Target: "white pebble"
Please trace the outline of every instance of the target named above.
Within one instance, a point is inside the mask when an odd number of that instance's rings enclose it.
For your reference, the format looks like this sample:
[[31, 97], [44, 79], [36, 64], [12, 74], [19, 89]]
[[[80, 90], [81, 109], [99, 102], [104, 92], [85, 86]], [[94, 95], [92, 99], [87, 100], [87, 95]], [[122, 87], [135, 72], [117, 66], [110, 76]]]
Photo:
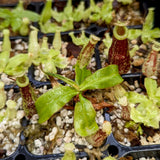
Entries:
[[54, 147], [56, 148], [53, 150], [53, 154], [59, 154], [60, 153], [59, 148]]
[[64, 145], [61, 145], [59, 148], [60, 153], [61, 152], [62, 152], [66, 151], [64, 149]]
[[86, 146], [89, 148], [87, 149], [92, 149], [94, 147], [91, 145]]
[[66, 143], [70, 143], [72, 139], [71, 138], [71, 137], [66, 136], [64, 139], [65, 144]]
[[18, 39], [16, 40], [15, 41], [16, 45], [17, 44], [21, 42], [22, 40], [23, 39]]
[[60, 113], [60, 114], [62, 117], [66, 117], [68, 115], [68, 111], [65, 109], [63, 109]]
[[66, 133], [66, 136], [70, 136], [71, 138], [72, 134], [70, 130], [69, 129]]
[[68, 123], [72, 124], [73, 122], [73, 118], [74, 117], [70, 118], [65, 122]]
[[55, 127], [51, 130], [53, 131], [48, 135], [50, 141], [54, 140], [56, 135], [57, 135], [58, 131], [57, 127]]
[[34, 74], [35, 76], [39, 76], [40, 72], [39, 74], [39, 70], [35, 70]]
[[24, 48], [21, 44], [17, 44], [14, 49], [16, 50], [20, 50], [20, 51], [24, 50]]
[[17, 113], [17, 119], [19, 119], [19, 120], [23, 118], [25, 116], [25, 112], [22, 110], [18, 110]]
[[135, 91], [138, 93], [139, 93], [143, 90], [141, 88], [137, 88]]
[[62, 117], [58, 116], [56, 118], [56, 124], [57, 126], [61, 126], [62, 123], [61, 118]]
[[38, 139], [37, 139], [35, 140], [34, 141], [35, 147], [39, 147], [42, 146], [42, 142]]
[[72, 113], [71, 111], [68, 111], [68, 116], [73, 114]]
[[1, 132], [0, 134], [0, 139], [1, 141], [4, 137], [4, 136]]
[[31, 119], [32, 120], [30, 120], [32, 124], [36, 124], [38, 122], [38, 118], [39, 118], [38, 114], [34, 114]]
[[138, 88], [139, 86], [139, 84], [137, 80], [134, 82], [135, 87]]
[[104, 121], [104, 117], [102, 115], [98, 118], [98, 122], [101, 126], [102, 125]]
[[129, 129], [128, 131], [128, 128], [124, 128], [124, 132], [127, 133], [128, 133]]

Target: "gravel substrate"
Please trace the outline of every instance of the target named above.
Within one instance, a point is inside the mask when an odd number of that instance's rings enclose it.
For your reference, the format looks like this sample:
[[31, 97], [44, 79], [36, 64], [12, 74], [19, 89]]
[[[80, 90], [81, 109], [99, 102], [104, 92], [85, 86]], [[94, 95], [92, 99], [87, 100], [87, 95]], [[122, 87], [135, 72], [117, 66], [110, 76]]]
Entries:
[[[16, 108], [15, 114], [14, 111], [10, 111], [11, 113], [9, 114], [13, 114], [13, 117], [10, 119], [7, 118], [9, 117], [4, 118], [3, 121], [0, 122], [0, 148], [6, 151], [6, 155], [8, 156], [15, 152], [15, 151], [19, 144], [19, 140], [20, 134], [23, 128], [21, 125], [21, 121], [25, 114], [22, 108], [22, 98], [19, 97], [19, 98], [15, 96], [13, 89], [10, 89], [7, 93], [7, 97], [8, 101], [10, 99], [15, 100], [15, 101], [17, 104], [15, 110]], [[7, 109], [7, 107], [5, 108], [0, 110], [0, 115], [4, 115]]]

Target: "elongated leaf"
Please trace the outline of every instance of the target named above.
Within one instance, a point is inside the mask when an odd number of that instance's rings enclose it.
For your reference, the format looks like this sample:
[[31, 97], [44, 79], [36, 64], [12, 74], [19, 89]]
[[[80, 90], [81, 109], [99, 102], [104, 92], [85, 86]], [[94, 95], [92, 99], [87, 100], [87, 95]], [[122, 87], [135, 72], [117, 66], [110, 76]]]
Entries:
[[74, 89], [68, 86], [60, 86], [48, 91], [38, 98], [35, 104], [36, 106], [37, 111], [39, 116], [39, 123], [42, 123], [49, 119], [52, 115], [61, 109], [65, 104], [71, 100], [71, 98], [78, 94], [78, 92]]
[[122, 82], [123, 80], [119, 74], [117, 65], [110, 65], [97, 71], [90, 76], [86, 78], [80, 86], [80, 91], [83, 91], [89, 89], [102, 89], [111, 87], [118, 84]]
[[75, 130], [80, 136], [84, 137], [89, 136], [97, 132], [98, 128], [98, 126], [95, 120], [96, 112], [93, 107], [91, 102], [90, 101], [86, 99], [80, 94], [79, 96], [80, 100], [80, 102], [76, 103], [74, 114], [74, 126]]
[[80, 85], [85, 79], [86, 78], [91, 75], [91, 71], [89, 70], [85, 67], [81, 69], [79, 66], [80, 65], [76, 65], [75, 69], [76, 75], [75, 80], [78, 85]]
[[49, 73], [45, 73], [51, 76], [53, 76], [65, 82], [73, 87], [77, 90], [79, 90], [79, 86], [73, 81], [70, 79], [57, 74]]
[[13, 9], [12, 13], [14, 16], [15, 17], [22, 19], [23, 18], [27, 18], [31, 21], [33, 22], [37, 22], [40, 18], [40, 17], [41, 16], [36, 13], [32, 11], [21, 9], [16, 10], [18, 9], [14, 10]]

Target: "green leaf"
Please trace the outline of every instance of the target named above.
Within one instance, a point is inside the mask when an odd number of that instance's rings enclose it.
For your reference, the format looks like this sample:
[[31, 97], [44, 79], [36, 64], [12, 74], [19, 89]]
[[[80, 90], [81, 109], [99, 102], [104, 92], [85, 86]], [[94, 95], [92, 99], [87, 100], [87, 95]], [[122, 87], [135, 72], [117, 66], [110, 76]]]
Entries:
[[45, 73], [51, 76], [53, 76], [67, 83], [73, 87], [78, 91], [79, 91], [79, 87], [75, 82], [70, 79], [66, 77], [61, 76], [61, 75], [50, 73]]
[[119, 74], [117, 65], [110, 65], [97, 71], [90, 76], [86, 78], [80, 86], [80, 91], [83, 91], [89, 89], [102, 89], [112, 87], [115, 85], [116, 85], [122, 82], [123, 80]]
[[157, 88], [156, 96], [159, 97], [160, 97], [160, 87]]
[[52, 0], [47, 0], [41, 14], [40, 19], [40, 23], [44, 24], [45, 23], [51, 18], [52, 14]]
[[159, 126], [160, 116], [160, 112], [159, 108], [155, 105], [153, 103], [151, 100], [146, 100], [148, 101], [144, 101], [144, 102], [139, 104], [136, 108], [132, 107], [131, 106], [131, 110], [130, 114], [131, 118], [132, 119], [137, 123], [142, 123], [147, 126], [152, 126], [150, 127], [157, 128], [158, 130]]
[[141, 37], [142, 31], [143, 30], [137, 29], [129, 29], [128, 32], [128, 39], [132, 40], [138, 38], [140, 35]]
[[67, 103], [76, 95], [79, 93], [74, 89], [68, 86], [60, 86], [48, 91], [38, 98], [35, 104], [39, 117], [39, 123], [42, 123], [49, 119], [52, 115], [58, 111]]
[[11, 21], [11, 25], [12, 29], [14, 32], [18, 31], [22, 24], [22, 20], [18, 17], [12, 17]]
[[8, 9], [0, 8], [0, 18], [7, 19], [5, 18], [10, 18], [12, 15], [11, 11]]
[[82, 20], [84, 14], [85, 8], [84, 2], [82, 1], [81, 1], [77, 8], [74, 9], [73, 14], [73, 18], [75, 22], [78, 22]]
[[63, 158], [62, 156], [62, 160], [76, 160], [76, 156], [74, 152], [75, 147], [74, 144], [70, 143], [66, 143], [64, 146], [64, 148], [65, 152]]
[[80, 36], [81, 37], [76, 37], [74, 36], [74, 32], [70, 32], [69, 35], [71, 36], [72, 40], [73, 43], [77, 45], [82, 45], [83, 46], [87, 44], [89, 42], [90, 38], [86, 37], [85, 33], [83, 30], [82, 33]]
[[65, 152], [64, 157], [62, 157], [62, 160], [76, 160], [76, 156], [74, 152]]
[[97, 132], [98, 128], [98, 126], [95, 120], [96, 114], [96, 112], [93, 107], [91, 102], [85, 98], [80, 94], [79, 96], [80, 100], [80, 102], [76, 103], [74, 114], [74, 126], [75, 130], [80, 136], [84, 137], [89, 136]]
[[127, 95], [127, 99], [129, 102], [130, 103], [139, 103], [147, 101], [148, 99], [145, 95], [139, 94], [135, 92], [128, 92]]
[[0, 23], [0, 30], [2, 30], [9, 27], [10, 23], [11, 23], [10, 20], [11, 19], [6, 19]]
[[112, 14], [113, 16], [113, 0], [104, 0], [103, 3], [100, 14], [102, 18], [103, 22], [104, 20], [106, 24], [109, 24], [111, 21], [113, 17]]
[[22, 20], [24, 18], [28, 18], [30, 21], [35, 22], [39, 21], [40, 17], [37, 13], [32, 12], [32, 11], [23, 10], [15, 13], [14, 12], [14, 17], [18, 18]]
[[62, 22], [65, 18], [66, 17], [64, 13], [63, 12], [59, 12], [52, 10], [52, 17], [58, 22]]
[[157, 89], [157, 85], [156, 81], [149, 78], [145, 78], [145, 87], [146, 87], [149, 98], [147, 96], [140, 94], [139, 94], [135, 92], [129, 92], [127, 95], [127, 99], [129, 103], [131, 109], [130, 112], [130, 116], [132, 120], [137, 123], [142, 123], [147, 126], [150, 126], [155, 128], [159, 128], [160, 114], [160, 110], [158, 106], [157, 105], [159, 101], [158, 102], [158, 97], [156, 97]]
[[19, 54], [9, 59], [8, 63], [4, 71], [7, 74], [13, 76], [21, 76], [27, 71], [31, 64], [31, 57], [27, 54]]
[[78, 64], [77, 66], [76, 64], [75, 69], [76, 75], [75, 80], [78, 85], [80, 85], [87, 77], [91, 75], [91, 71], [89, 70], [85, 67], [81, 69]]
[[106, 157], [102, 160], [116, 160], [116, 158], [111, 156], [107, 156], [109, 157]]
[[44, 61], [42, 67], [44, 72], [57, 73], [57, 69], [56, 69], [54, 61], [50, 60], [46, 61]]
[[40, 17], [41, 16], [36, 13], [31, 11], [25, 10], [23, 10], [20, 15], [21, 18], [28, 18], [30, 21], [35, 22], [39, 21]]
[[130, 4], [134, 1], [132, 0], [117, 0], [117, 1], [122, 3], [124, 5]]
[[69, 18], [69, 17], [73, 17], [72, 16], [73, 11], [72, 0], [68, 0], [67, 3], [67, 4], [64, 9], [64, 11], [63, 11], [65, 15]]
[[157, 82], [154, 80], [150, 78], [145, 78], [145, 80], [144, 84], [147, 91], [147, 93], [150, 98], [154, 98], [156, 94], [157, 88]]
[[57, 24], [56, 23], [52, 23], [49, 21], [48, 20], [45, 24], [39, 23], [41, 31], [44, 33], [54, 33], [55, 32], [57, 28]]
[[151, 30], [150, 31], [149, 33], [152, 38], [159, 38], [160, 36], [160, 28], [155, 28]]
[[68, 65], [68, 61], [67, 60], [65, 56], [64, 58], [61, 54], [57, 56], [54, 60], [55, 66], [62, 69], [66, 67]]

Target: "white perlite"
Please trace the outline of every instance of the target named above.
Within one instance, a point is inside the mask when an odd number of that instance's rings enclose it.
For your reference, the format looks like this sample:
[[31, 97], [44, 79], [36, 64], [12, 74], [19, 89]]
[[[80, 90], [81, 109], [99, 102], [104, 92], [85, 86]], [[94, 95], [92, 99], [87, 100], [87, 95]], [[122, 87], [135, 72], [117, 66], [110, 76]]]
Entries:
[[53, 141], [55, 138], [58, 132], [58, 128], [56, 127], [54, 127], [51, 132], [50, 132], [48, 136], [45, 136], [45, 140], [48, 141]]

